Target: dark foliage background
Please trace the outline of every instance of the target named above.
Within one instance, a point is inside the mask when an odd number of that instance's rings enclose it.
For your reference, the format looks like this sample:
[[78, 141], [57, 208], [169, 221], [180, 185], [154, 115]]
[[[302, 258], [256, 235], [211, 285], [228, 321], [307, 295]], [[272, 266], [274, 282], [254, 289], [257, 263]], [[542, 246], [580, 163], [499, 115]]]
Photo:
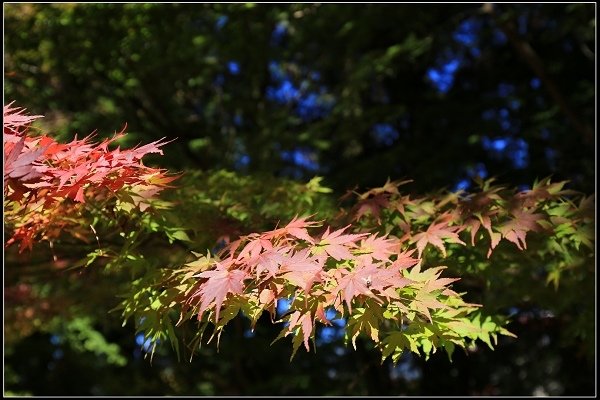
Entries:
[[[468, 190], [477, 175], [524, 189], [537, 178], [569, 179], [571, 189], [595, 193], [595, 4], [464, 4], [4, 4], [4, 98], [45, 117], [41, 126], [64, 140], [96, 130], [99, 137], [110, 136], [127, 122], [129, 134], [122, 143], [125, 147], [166, 137], [175, 140], [153, 163], [176, 171], [229, 169], [247, 175], [283, 177], [306, 181], [317, 175], [340, 196], [348, 189], [381, 186], [387, 179], [412, 178], [411, 191], [422, 192], [443, 188]], [[595, 392], [595, 354], [560, 340], [567, 321], [557, 321], [549, 311], [523, 305], [510, 311], [514, 321], [509, 328], [520, 338], [503, 340], [494, 352], [480, 347], [449, 362], [445, 354], [436, 354], [428, 361], [406, 355], [397, 367], [380, 362], [379, 354], [360, 342], [356, 352], [343, 347], [338, 330], [326, 331], [316, 354], [299, 353], [290, 364], [288, 342], [270, 343], [276, 329], [265, 322], [252, 334], [242, 319], [223, 336], [219, 353], [214, 346], [204, 347], [191, 363], [177, 361], [167, 345], [160, 349], [151, 366], [144, 358], [144, 337], [121, 328], [119, 318], [99, 310], [107, 319], [70, 328], [64, 326], [16, 335], [5, 342], [5, 393], [43, 395], [590, 395]], [[73, 347], [64, 332], [91, 336], [96, 346]]]

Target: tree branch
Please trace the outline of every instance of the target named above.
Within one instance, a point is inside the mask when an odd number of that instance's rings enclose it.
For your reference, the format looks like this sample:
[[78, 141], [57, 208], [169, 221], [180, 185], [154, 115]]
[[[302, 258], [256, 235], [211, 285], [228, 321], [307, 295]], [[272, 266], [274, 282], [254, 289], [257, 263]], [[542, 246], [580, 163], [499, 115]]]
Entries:
[[487, 2], [481, 9], [483, 13], [491, 16], [496, 24], [506, 36], [519, 55], [533, 71], [537, 75], [550, 96], [573, 126], [583, 137], [586, 144], [594, 144], [594, 133], [590, 125], [584, 123], [568, 104], [565, 98], [555, 83], [550, 77], [547, 72], [543, 62], [529, 43], [521, 39], [515, 30], [514, 23], [501, 21], [495, 13], [493, 4]]

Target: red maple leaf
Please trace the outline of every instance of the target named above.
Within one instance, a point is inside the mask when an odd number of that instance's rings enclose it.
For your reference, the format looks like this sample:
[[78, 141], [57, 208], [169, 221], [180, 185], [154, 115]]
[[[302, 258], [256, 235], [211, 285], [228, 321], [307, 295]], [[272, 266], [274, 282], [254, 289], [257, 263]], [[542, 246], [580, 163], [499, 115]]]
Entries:
[[418, 263], [419, 259], [411, 257], [415, 250], [413, 249], [397, 254], [396, 260], [392, 262], [392, 267], [397, 269], [401, 271], [414, 265]]
[[[47, 168], [43, 166], [40, 162], [36, 162], [44, 152], [45, 148], [32, 149], [24, 145], [27, 138], [23, 137], [12, 146], [5, 142], [4, 173], [5, 186], [11, 179], [15, 179], [21, 182], [31, 181], [40, 177]], [[7, 150], [7, 144], [10, 146]]]
[[[80, 140], [76, 138], [66, 145], [60, 144], [48, 136], [34, 137], [28, 136], [28, 124], [41, 116], [30, 116], [23, 114], [24, 109], [12, 108], [12, 103], [4, 108], [4, 190], [5, 198], [26, 208], [22, 215], [27, 214], [27, 219], [18, 226], [19, 230], [8, 244], [14, 243], [16, 239], [26, 240], [26, 247], [30, 247], [31, 241], [42, 232], [57, 234], [56, 227], [66, 228], [64, 223], [46, 216], [52, 214], [67, 201], [72, 200], [76, 203], [85, 203], [87, 198], [109, 198], [129, 190], [128, 196], [120, 196], [129, 200], [143, 211], [149, 205], [148, 199], [167, 187], [167, 184], [179, 176], [167, 176], [163, 170], [147, 167], [142, 164], [141, 159], [147, 153], [161, 153], [160, 147], [166, 143], [161, 140], [130, 150], [108, 150], [108, 145], [124, 135], [121, 133], [96, 145], [90, 142], [92, 135]], [[31, 208], [33, 203], [38, 204], [36, 209]], [[70, 225], [78, 225], [75, 221]]]
[[10, 137], [10, 135], [16, 135], [20, 136], [22, 134], [21, 129], [28, 126], [32, 121], [44, 117], [40, 115], [29, 115], [23, 114], [26, 110], [23, 108], [15, 107], [11, 107], [14, 101], [7, 105], [4, 105], [3, 112], [3, 122], [5, 141], [8, 135], [10, 143], [16, 141], [15, 139]]

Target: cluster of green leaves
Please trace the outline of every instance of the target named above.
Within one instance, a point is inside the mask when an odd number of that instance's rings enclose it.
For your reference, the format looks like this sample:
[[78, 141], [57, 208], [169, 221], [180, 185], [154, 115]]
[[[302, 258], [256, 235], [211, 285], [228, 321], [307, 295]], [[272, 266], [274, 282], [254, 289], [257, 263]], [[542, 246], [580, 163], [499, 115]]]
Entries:
[[[144, 167], [139, 160], [147, 151], [158, 151], [154, 144], [130, 150], [108, 150], [109, 140], [95, 145], [88, 139], [74, 141], [67, 145], [59, 144], [48, 136], [36, 134], [29, 124], [39, 116], [28, 116], [23, 109], [6, 106], [4, 111], [4, 155], [11, 168], [5, 170], [4, 204], [7, 260], [13, 267], [6, 269], [7, 283], [7, 336], [11, 344], [22, 337], [81, 319], [92, 319], [96, 325], [106, 317], [106, 311], [115, 306], [114, 297], [161, 277], [161, 266], [183, 264], [190, 249], [196, 250], [214, 246], [220, 235], [239, 234], [248, 229], [263, 229], [265, 221], [281, 219], [298, 212], [329, 206], [329, 201], [321, 195], [329, 190], [320, 185], [320, 178], [315, 178], [305, 184], [283, 180], [243, 177], [224, 171], [187, 173], [178, 182], [179, 189], [159, 198], [155, 195], [173, 178], [163, 176], [161, 170]], [[17, 255], [12, 244], [19, 242], [21, 246]], [[23, 252], [28, 247], [32, 252]]]
[[[268, 311], [274, 321], [277, 298], [292, 298], [291, 311], [276, 322], [286, 322], [279, 337], [293, 334], [293, 355], [303, 342], [308, 351], [308, 340], [315, 338], [315, 323], [329, 324], [323, 310], [330, 306], [349, 320], [345, 339], [354, 342], [360, 333], [378, 343], [384, 357], [391, 356], [395, 362], [405, 349], [427, 355], [441, 346], [451, 355], [455, 344], [467, 347], [472, 339], [481, 339], [490, 346], [498, 333], [509, 334], [502, 326], [501, 302], [488, 307], [495, 315], [482, 316], [473, 304], [464, 303], [457, 294], [444, 287], [454, 279], [438, 278], [442, 268], [433, 266], [447, 263], [455, 276], [478, 275], [493, 295], [497, 291], [506, 291], [491, 274], [484, 274], [498, 259], [525, 267], [518, 252], [502, 250], [497, 258], [494, 251], [505, 240], [523, 251], [527, 249], [526, 234], [537, 235], [537, 249], [525, 257], [541, 263], [553, 257], [555, 263], [547, 263], [546, 283], [558, 284], [559, 273], [593, 260], [593, 196], [588, 197], [563, 189], [565, 182], [553, 183], [544, 178], [530, 190], [521, 192], [492, 185], [494, 180], [480, 181], [480, 190], [473, 194], [450, 193], [412, 198], [399, 192], [398, 187], [407, 182], [393, 182], [359, 195], [357, 204], [337, 219], [353, 221], [355, 232], [376, 231], [358, 245], [357, 240], [368, 234], [349, 235], [340, 242], [349, 247], [327, 253], [329, 229], [319, 238], [308, 235], [306, 228], [314, 226], [304, 219], [294, 220], [279, 230], [245, 236], [229, 245], [220, 257], [202, 256], [183, 269], [175, 271], [175, 284], [166, 279], [167, 292], [171, 291], [169, 309], [183, 302], [179, 324], [197, 314], [202, 323], [192, 347], [197, 346], [208, 326], [215, 325], [211, 338], [219, 337], [225, 326], [240, 312], [255, 324], [264, 311]], [[540, 281], [542, 287], [510, 294], [511, 305], [547, 287]], [[393, 272], [380, 264], [371, 264], [376, 258], [404, 271], [393, 281]], [[374, 291], [373, 282], [382, 271], [386, 271], [385, 285]], [[418, 249], [418, 257], [405, 264], [407, 252], [412, 247]], [[513, 281], [516, 274], [504, 270], [505, 282]], [[386, 290], [393, 286], [397, 298]], [[398, 258], [389, 259], [384, 255], [394, 253]], [[334, 236], [345, 237], [339, 229]], [[394, 239], [382, 239], [391, 234]], [[421, 272], [421, 265], [429, 267]]]
[[[241, 312], [255, 325], [265, 310], [275, 319], [277, 299], [292, 298], [291, 310], [277, 321], [285, 323], [279, 337], [293, 335], [293, 356], [303, 342], [308, 351], [310, 339], [315, 340], [315, 323], [331, 324], [324, 311], [330, 309], [348, 320], [346, 340], [354, 345], [359, 335], [372, 339], [385, 357], [397, 361], [405, 349], [427, 356], [441, 347], [451, 356], [456, 345], [466, 348], [477, 338], [491, 346], [498, 334], [509, 335], [501, 315], [484, 316], [476, 304], [464, 302], [461, 296], [447, 286], [457, 279], [439, 278], [446, 260], [454, 277], [476, 272], [487, 279], [486, 285], [493, 288], [493, 278], [486, 275], [492, 254], [502, 241], [511, 242], [519, 251], [527, 250], [527, 233], [541, 233], [543, 245], [531, 256], [541, 261], [554, 257], [555, 263], [547, 263], [546, 282], [558, 289], [561, 273], [580, 267], [593, 258], [594, 198], [563, 190], [565, 182], [551, 183], [548, 178], [534, 184], [532, 190], [517, 193], [488, 181], [480, 182], [480, 191], [471, 194], [447, 193], [412, 198], [399, 192], [399, 186], [408, 182], [388, 182], [383, 186], [358, 195], [356, 204], [333, 216], [331, 203], [320, 196], [329, 192], [316, 177], [305, 184], [289, 182], [280, 187], [277, 180], [258, 179], [253, 186], [250, 178], [223, 171], [211, 174], [193, 173], [181, 180], [181, 188], [162, 198], [153, 197], [158, 189], [138, 191], [136, 185], [120, 186], [113, 197], [88, 195], [88, 201], [67, 196], [56, 204], [57, 195], [51, 196], [54, 214], [60, 205], [61, 218], [74, 219], [78, 227], [89, 226], [98, 247], [86, 250], [82, 259], [73, 266], [103, 265], [105, 271], [128, 272], [132, 281], [130, 292], [120, 306], [124, 321], [134, 318], [137, 331], [145, 333], [155, 344], [168, 339], [179, 354], [179, 340], [173, 322], [179, 313], [178, 325], [196, 316], [202, 323], [190, 345], [193, 353], [209, 325], [214, 325], [212, 336], [219, 338], [225, 326]], [[306, 218], [306, 210], [313, 206], [336, 225], [348, 220], [351, 224], [332, 232], [308, 233], [321, 225]], [[305, 215], [276, 230], [247, 234], [249, 229], [264, 229], [267, 221], [288, 219], [291, 212]], [[195, 250], [213, 246], [213, 250], [181, 267], [191, 248]], [[33, 156], [23, 156], [32, 167], [44, 168], [36, 159], [52, 153], [47, 146]], [[44, 204], [49, 203], [42, 195], [53, 190], [31, 195]], [[102, 143], [101, 148], [108, 156], [107, 167], [114, 157]], [[32, 227], [39, 230], [54, 228], [37, 222]], [[9, 141], [4, 153], [18, 153]], [[46, 239], [60, 240], [60, 234], [46, 235]], [[157, 183], [153, 174], [149, 174], [150, 185]], [[96, 187], [85, 185], [88, 194]], [[8, 205], [17, 200], [8, 197]], [[344, 233], [351, 225], [353, 233]], [[51, 178], [46, 186], [53, 189]], [[471, 238], [460, 239], [467, 232]], [[110, 167], [103, 174], [110, 176]]]
[[[162, 280], [165, 267], [168, 272], [173, 265], [182, 265], [189, 256], [189, 250], [200, 251], [216, 246], [220, 239], [258, 229], [304, 210], [318, 211], [321, 206], [325, 214], [333, 214], [332, 201], [321, 194], [324, 190], [316, 179], [306, 184], [282, 180], [242, 177], [227, 171], [185, 173], [178, 182], [179, 189], [166, 194], [161, 198], [148, 199], [150, 206], [141, 212], [128, 201], [121, 201], [121, 197], [128, 197], [127, 191], [123, 191], [110, 201], [88, 201], [84, 204], [61, 208], [60, 214], [55, 208], [55, 217], [69, 221], [70, 230], [57, 230], [48, 243], [44, 240], [33, 243], [32, 253], [14, 254], [10, 251], [8, 257], [16, 266], [7, 272], [16, 278], [25, 272], [34, 257], [37, 271], [48, 277], [43, 293], [29, 288], [15, 302], [20, 305], [11, 310], [10, 332], [15, 328], [15, 337], [37, 330], [57, 317], [69, 320], [72, 316], [92, 314], [98, 319], [116, 304], [108, 298], [131, 292], [135, 299], [134, 308], [130, 310], [147, 318], [142, 330], [150, 337], [153, 331], [147, 326], [156, 319], [148, 314], [152, 308], [145, 309], [147, 299], [152, 304], [153, 286]], [[80, 295], [87, 298], [87, 303], [77, 303], [77, 309], [73, 309], [72, 299]], [[246, 191], [234, 190], [231, 183], [244, 181]], [[89, 294], [109, 288], [97, 299]], [[76, 279], [84, 267], [87, 279]], [[65, 281], [51, 277], [57, 273], [64, 274]], [[18, 284], [8, 290], [21, 294]], [[35, 226], [41, 229], [53, 227], [40, 224]], [[208, 183], [211, 189], [204, 191]], [[262, 208], [255, 204], [265, 204]]]
[[309, 340], [316, 338], [316, 323], [331, 324], [324, 311], [330, 308], [340, 317], [348, 318], [346, 339], [354, 344], [360, 334], [373, 340], [383, 353], [383, 359], [391, 355], [395, 362], [406, 349], [419, 353], [419, 348], [427, 356], [438, 348], [443, 348], [451, 355], [455, 346], [467, 347], [471, 341], [480, 338], [491, 345], [497, 334], [509, 334], [497, 320], [488, 319], [482, 324], [475, 312], [477, 305], [464, 303], [458, 294], [447, 286], [456, 279], [440, 278], [443, 267], [421, 270], [421, 259], [410, 257], [414, 251], [401, 251], [403, 242], [397, 239], [380, 237], [364, 233], [344, 234], [345, 228], [330, 233], [329, 228], [319, 236], [309, 235], [307, 228], [315, 228], [316, 223], [303, 218], [294, 219], [284, 227], [271, 231], [245, 236], [227, 246], [220, 256], [202, 256], [176, 272], [171, 279], [165, 282], [167, 297], [171, 302], [167, 308], [172, 309], [178, 302], [182, 305], [180, 323], [196, 316], [202, 322], [192, 348], [198, 344], [208, 326], [214, 325], [212, 336], [218, 338], [226, 325], [240, 313], [249, 318], [253, 327], [265, 310], [271, 314], [271, 320], [275, 320], [277, 299], [292, 298], [290, 310], [277, 321], [285, 324], [278, 338], [293, 335], [293, 356], [302, 343], [309, 351]]
[[580, 296], [577, 288], [593, 291], [595, 224], [594, 196], [563, 189], [567, 182], [551, 182], [550, 177], [535, 182], [531, 190], [518, 191], [513, 188], [493, 184], [493, 179], [478, 182], [478, 188], [473, 193], [443, 192], [427, 196], [412, 196], [400, 193], [396, 185], [390, 183], [362, 194], [356, 194], [357, 202], [346, 216], [346, 221], [352, 221], [363, 229], [373, 229], [381, 234], [389, 234], [410, 238], [409, 242], [415, 244], [427, 265], [447, 265], [450, 273], [463, 279], [458, 284], [470, 294], [468, 298], [484, 305], [484, 309], [491, 313], [504, 312], [511, 307], [533, 305], [556, 313], [558, 318], [567, 318], [569, 327], [565, 335], [568, 341], [585, 339], [585, 353], [593, 352], [593, 339], [589, 334], [593, 329], [594, 302]]

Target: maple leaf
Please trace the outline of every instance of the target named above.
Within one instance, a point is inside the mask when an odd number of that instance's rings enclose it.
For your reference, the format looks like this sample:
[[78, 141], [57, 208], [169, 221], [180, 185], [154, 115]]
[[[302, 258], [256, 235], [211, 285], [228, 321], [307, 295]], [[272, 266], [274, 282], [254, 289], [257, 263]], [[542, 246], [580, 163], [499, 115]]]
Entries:
[[[121, 151], [118, 147], [115, 151], [108, 151], [107, 146], [120, 136], [108, 139], [96, 146], [89, 143], [91, 135], [81, 140], [75, 139], [66, 146], [48, 146], [52, 149], [44, 152], [53, 167], [46, 172], [58, 181], [58, 187], [55, 196], [71, 196], [76, 199], [82, 200], [80, 188], [89, 184], [96, 188], [104, 186], [114, 192], [125, 186], [145, 186], [146, 195], [155, 194], [166, 186], [170, 182], [179, 176], [170, 177], [165, 175], [164, 171], [143, 166], [138, 159], [144, 154], [161, 151], [157, 148], [165, 143], [157, 141], [137, 149]], [[68, 168], [61, 167], [67, 161]], [[60, 191], [63, 186], [67, 187], [64, 191]]]
[[317, 247], [322, 249], [330, 256], [338, 261], [342, 259], [352, 259], [353, 255], [349, 252], [349, 248], [356, 247], [356, 241], [361, 238], [367, 235], [366, 233], [360, 234], [341, 235], [350, 225], [345, 227], [330, 233], [329, 232], [329, 226], [326, 230], [317, 246]]
[[445, 258], [446, 256], [446, 250], [442, 239], [446, 239], [450, 243], [466, 244], [458, 237], [457, 231], [461, 230], [461, 226], [449, 226], [447, 221], [443, 221], [438, 223], [433, 223], [428, 227], [427, 231], [414, 235], [412, 242], [416, 244], [418, 250], [419, 258], [421, 258], [423, 250], [427, 244], [431, 244], [438, 248], [442, 253]]
[[375, 196], [380, 194], [385, 193], [393, 195], [399, 195], [398, 187], [405, 184], [412, 182], [412, 180], [398, 181], [392, 181], [388, 178], [385, 183], [383, 187], [378, 188], [374, 188], [366, 192], [359, 196], [360, 199], [365, 199], [372, 195]]
[[498, 193], [500, 191], [504, 188], [500, 187], [496, 187], [487, 189], [479, 193], [469, 195], [465, 198], [459, 202], [460, 207], [459, 207], [463, 214], [464, 215], [470, 215], [478, 212], [482, 212], [489, 209], [493, 202], [501, 199]]
[[165, 175], [164, 170], [153, 170], [148, 174], [144, 174], [140, 175], [140, 179], [145, 182], [153, 186], [157, 185], [161, 187], [169, 187], [167, 184], [181, 177], [181, 174], [170, 175], [170, 176]]
[[387, 208], [389, 204], [389, 196], [384, 194], [380, 194], [370, 198], [362, 200], [354, 206], [354, 212], [353, 220], [358, 221], [364, 214], [370, 213], [376, 220], [379, 225], [380, 221], [380, 215], [381, 209]]
[[229, 270], [224, 264], [217, 262], [217, 267], [213, 270], [201, 272], [198, 277], [207, 279], [200, 287], [200, 288], [190, 299], [200, 296], [201, 302], [198, 315], [199, 320], [205, 310], [214, 302], [216, 313], [215, 321], [219, 321], [219, 315], [223, 302], [228, 294], [242, 294], [244, 287], [243, 281], [249, 276], [244, 270], [235, 269]]
[[485, 214], [478, 212], [474, 213], [475, 218], [470, 218], [466, 220], [464, 224], [466, 228], [470, 230], [471, 236], [471, 243], [474, 247], [475, 243], [475, 238], [478, 231], [481, 226], [485, 228], [489, 234], [492, 241], [491, 249], [493, 249], [497, 244], [496, 238], [497, 234], [492, 231], [491, 220], [491, 216], [498, 214], [498, 210], [494, 210]]
[[515, 218], [505, 223], [497, 228], [504, 238], [516, 244], [519, 249], [523, 250], [527, 248], [526, 243], [526, 235], [528, 231], [539, 231], [542, 227], [536, 222], [545, 218], [543, 214], [537, 214], [529, 213], [525, 211], [516, 210], [512, 212]]
[[12, 134], [21, 136], [20, 128], [24, 127], [28, 125], [34, 120], [44, 117], [41, 115], [27, 115], [23, 114], [26, 109], [17, 107], [11, 107], [14, 101], [4, 106], [3, 111], [3, 122], [4, 132], [5, 136]]
[[442, 289], [446, 289], [446, 286], [456, 281], [460, 280], [460, 278], [439, 278], [439, 275], [434, 278], [427, 281], [426, 282], [423, 288], [424, 293], [425, 292], [431, 292], [435, 290]]
[[390, 255], [395, 253], [400, 245], [398, 240], [392, 239], [387, 239], [384, 237], [378, 237], [375, 235], [371, 235], [362, 240], [358, 248], [359, 258], [369, 260], [388, 260]]
[[403, 252], [397, 254], [396, 260], [392, 262], [391, 268], [397, 268], [400, 272], [404, 269], [408, 268], [418, 263], [420, 260], [416, 258], [411, 257], [415, 250], [416, 249], [413, 249]]
[[419, 312], [427, 318], [430, 323], [432, 322], [432, 318], [429, 309], [447, 308], [447, 306], [439, 301], [434, 294], [424, 291], [419, 291], [414, 301], [412, 301], [409, 307]]
[[248, 236], [250, 240], [237, 256], [237, 260], [249, 260], [256, 259], [262, 250], [272, 250], [273, 246], [270, 240], [266, 239], [262, 236], [256, 234], [252, 234]]
[[[5, 164], [4, 179], [4, 190], [7, 198], [19, 202], [24, 198], [28, 201], [42, 195], [45, 200], [38, 212], [43, 212], [57, 207], [63, 201], [69, 198], [79, 203], [85, 203], [87, 195], [95, 197], [104, 190], [102, 197], [113, 196], [127, 185], [135, 195], [130, 197], [134, 205], [138, 206], [142, 211], [149, 206], [148, 199], [167, 187], [167, 183], [178, 177], [165, 176], [165, 171], [143, 166], [141, 159], [145, 154], [162, 152], [159, 147], [166, 143], [160, 140], [135, 149], [122, 151], [108, 151], [108, 145], [123, 135], [122, 132], [96, 146], [90, 142], [91, 135], [80, 140], [75, 139], [66, 145], [59, 144], [49, 137], [32, 138], [27, 136], [27, 124], [41, 116], [30, 116], [22, 114], [25, 110], [11, 107], [12, 103], [4, 108], [4, 158]], [[49, 227], [39, 226], [38, 231], [49, 230]]]
[[289, 318], [289, 323], [286, 335], [293, 332], [294, 329], [298, 326], [300, 326], [302, 331], [304, 344], [307, 351], [310, 351], [308, 340], [310, 339], [313, 329], [313, 319], [310, 311], [303, 313], [299, 311], [294, 311]]
[[18, 138], [15, 143], [11, 143], [7, 141], [5, 135], [4, 152], [4, 173], [5, 179], [8, 174], [9, 170], [7, 170], [9, 167], [18, 157], [20, 155], [25, 143], [25, 137]]
[[438, 294], [433, 292], [440, 289], [444, 295], [452, 296], [457, 295], [446, 286], [458, 279], [455, 278], [438, 278], [446, 267], [442, 266], [431, 268], [421, 271], [420, 264], [417, 264], [413, 269], [406, 274], [406, 277], [418, 284], [423, 283], [416, 295], [414, 300], [409, 305], [410, 308], [423, 314], [431, 323], [432, 319], [428, 309], [449, 308], [438, 300]]
[[259, 302], [262, 304], [267, 305], [273, 302], [273, 304], [276, 300], [276, 292], [271, 288], [265, 288], [260, 291], [259, 298]]
[[355, 267], [352, 271], [342, 268], [334, 271], [333, 275], [336, 279], [337, 283], [336, 287], [332, 290], [332, 294], [335, 298], [340, 293], [342, 298], [346, 303], [350, 314], [352, 311], [352, 298], [362, 294], [374, 298], [378, 300], [373, 291], [374, 289], [388, 297], [398, 298], [395, 290], [386, 290], [390, 287], [396, 289], [405, 286], [412, 281], [401, 276], [399, 270], [382, 268], [380, 265], [372, 263], [361, 263]]
[[377, 303], [372, 302], [366, 306], [357, 308], [353, 314], [349, 317], [347, 325], [347, 337], [350, 337], [354, 348], [356, 351], [356, 340], [360, 333], [363, 332], [368, 335], [375, 343], [379, 342], [379, 326], [383, 318], [383, 308]]
[[182, 276], [182, 280], [184, 281], [192, 278], [193, 276], [210, 269], [214, 266], [214, 260], [210, 258], [210, 253], [207, 252], [206, 256], [200, 253], [197, 253], [192, 251], [192, 254], [198, 258], [185, 264], [185, 267], [178, 271]]
[[260, 254], [254, 259], [246, 264], [255, 265], [256, 276], [259, 277], [266, 270], [266, 275], [260, 280], [263, 281], [276, 276], [279, 271], [280, 266], [287, 260], [287, 253], [290, 248], [279, 247], [270, 249]]
[[398, 270], [394, 268], [388, 268], [380, 267], [375, 275], [371, 276], [370, 279], [371, 284], [369, 288], [373, 291], [377, 291], [389, 301], [391, 299], [400, 299], [396, 290], [404, 287], [408, 285], [412, 282], [411, 280], [402, 276]]
[[[165, 141], [165, 137], [158, 140], [147, 144], [140, 147], [136, 147], [125, 152], [125, 156], [128, 162], [130, 162], [135, 159], [140, 160], [147, 154], [153, 153], [157, 153], [163, 156], [163, 150], [159, 148], [166, 144], [170, 143], [176, 139]], [[122, 132], [124, 132], [126, 125], [125, 127]]]
[[7, 157], [5, 152], [4, 175], [5, 182], [12, 178], [21, 181], [30, 181], [41, 176], [43, 171], [47, 169], [39, 164], [41, 163], [35, 163], [44, 152], [45, 148], [35, 149], [26, 149], [23, 151], [25, 141], [25, 137], [24, 137], [13, 146]]
[[296, 215], [285, 227], [263, 233], [263, 237], [266, 239], [271, 239], [275, 238], [282, 237], [288, 234], [296, 238], [304, 240], [310, 243], [314, 243], [314, 239], [308, 234], [307, 228], [317, 226], [321, 223], [314, 221], [309, 221], [309, 217], [298, 218]]
[[284, 258], [280, 267], [280, 275], [293, 284], [301, 288], [307, 293], [308, 293], [312, 285], [316, 282], [321, 280], [321, 274], [323, 270], [324, 261], [325, 261], [324, 257], [314, 256], [310, 255], [309, 249], [303, 249]]
[[390, 202], [390, 208], [398, 211], [405, 219], [407, 218], [406, 211], [406, 207], [411, 206], [409, 207], [413, 207], [416, 205], [416, 201], [412, 200], [411, 200], [409, 195], [405, 196], [403, 196], [396, 199]]
[[346, 302], [349, 312], [352, 313], [352, 299], [356, 296], [362, 294], [372, 297], [374, 297], [372, 293], [367, 285], [371, 285], [372, 274], [376, 273], [376, 267], [371, 264], [370, 268], [360, 268], [353, 271], [349, 271], [343, 268], [334, 272], [334, 276], [336, 276], [337, 284], [331, 293], [334, 298], [337, 298], [338, 294], [341, 294], [341, 299]]
[[561, 196], [572, 194], [576, 194], [577, 192], [570, 190], [562, 190], [563, 186], [569, 182], [565, 181], [554, 183], [550, 183], [550, 178], [546, 177], [539, 182], [534, 183], [531, 190], [521, 191], [514, 196], [521, 209], [523, 207], [528, 208], [536, 205], [539, 201]]

